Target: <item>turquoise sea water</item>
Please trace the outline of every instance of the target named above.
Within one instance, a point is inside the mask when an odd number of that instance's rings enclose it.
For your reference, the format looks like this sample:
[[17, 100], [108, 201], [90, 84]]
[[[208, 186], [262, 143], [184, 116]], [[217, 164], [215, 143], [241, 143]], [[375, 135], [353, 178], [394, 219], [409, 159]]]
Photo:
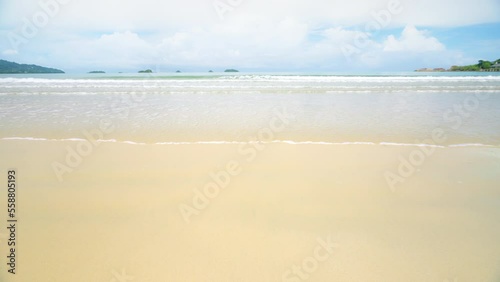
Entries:
[[500, 146], [500, 73], [412, 73], [321, 74], [211, 73], [151, 74], [98, 74], [0, 75], [0, 138], [44, 139], [84, 139], [85, 133], [98, 129], [101, 122], [105, 121], [113, 125], [113, 131], [102, 136], [102, 141], [146, 143], [192, 142], [244, 142], [255, 139], [263, 129], [267, 129], [278, 111], [294, 118], [282, 129], [263, 141], [339, 143], [428, 144], [434, 130], [443, 130], [447, 140], [437, 145]]

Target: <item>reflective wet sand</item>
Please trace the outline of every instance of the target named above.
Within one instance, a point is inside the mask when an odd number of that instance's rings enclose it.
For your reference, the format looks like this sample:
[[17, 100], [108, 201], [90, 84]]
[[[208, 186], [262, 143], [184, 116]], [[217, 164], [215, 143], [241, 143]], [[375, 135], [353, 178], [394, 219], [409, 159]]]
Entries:
[[[312, 145], [266, 144], [253, 155], [239, 152], [239, 145], [141, 145], [101, 143], [59, 182], [52, 166], [53, 162], [64, 160], [67, 146], [75, 146], [75, 142], [2, 140], [0, 146], [2, 181], [6, 182], [6, 169], [16, 168], [18, 176], [18, 268], [15, 277], [2, 270], [1, 281], [307, 281], [495, 281], [499, 279], [500, 235], [500, 152], [498, 148], [470, 147], [438, 148], [415, 168], [415, 172], [391, 188], [386, 179], [388, 170], [399, 176], [400, 156], [409, 156], [416, 147], [369, 145]], [[6, 266], [6, 238], [0, 235], [0, 263]], [[0, 209], [6, 211], [5, 195], [1, 195]], [[6, 212], [2, 212], [0, 218], [5, 223]]]

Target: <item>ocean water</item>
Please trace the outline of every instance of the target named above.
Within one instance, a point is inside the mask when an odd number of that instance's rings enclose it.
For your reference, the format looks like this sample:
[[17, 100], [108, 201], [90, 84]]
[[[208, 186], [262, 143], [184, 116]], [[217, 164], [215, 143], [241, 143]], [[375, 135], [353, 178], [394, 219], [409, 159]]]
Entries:
[[[142, 144], [273, 142], [333, 144], [429, 145], [436, 146], [500, 146], [500, 75], [493, 73], [438, 73], [432, 74], [401, 73], [397, 74], [368, 74], [358, 75], [324, 74], [307, 75], [301, 74], [187, 74], [51, 75], [0, 75], [0, 139], [73, 140], [85, 139], [91, 136], [101, 142], [122, 142]], [[96, 133], [103, 122], [110, 128], [107, 132]], [[432, 136], [439, 131], [439, 141]]]
[[[500, 232], [500, 75], [475, 73], [397, 74], [277, 74], [31, 75], [0, 76], [0, 171], [16, 170], [18, 214], [17, 275], [0, 272], [0, 281], [86, 281], [112, 281], [132, 276], [134, 281], [296, 281], [300, 278], [290, 273], [297, 265], [308, 275], [308, 281], [492, 281], [499, 282]], [[337, 245], [326, 259], [317, 257], [317, 247], [330, 240]], [[9, 251], [3, 242], [0, 246], [0, 264], [6, 265]], [[317, 261], [314, 272], [305, 266], [311, 258]], [[0, 209], [8, 210], [6, 198], [0, 202]], [[81, 141], [101, 142], [98, 148]], [[0, 239], [5, 241], [8, 235], [0, 231]], [[0, 217], [5, 223], [8, 215], [5, 211]]]

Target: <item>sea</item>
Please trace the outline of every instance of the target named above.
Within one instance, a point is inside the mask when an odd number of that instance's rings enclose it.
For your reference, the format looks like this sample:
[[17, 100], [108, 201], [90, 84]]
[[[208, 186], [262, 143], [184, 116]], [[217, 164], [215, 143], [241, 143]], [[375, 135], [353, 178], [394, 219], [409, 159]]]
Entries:
[[[389, 73], [347, 74], [333, 73], [204, 73], [0, 75], [0, 175], [4, 191], [0, 191], [0, 222], [16, 225], [16, 275], [0, 271], [0, 281], [155, 281], [300, 281], [303, 276], [310, 281], [455, 281], [500, 281], [500, 77], [499, 73]], [[12, 248], [6, 244], [10, 228], [0, 229], [0, 265], [10, 265]], [[15, 201], [15, 220], [7, 207]], [[15, 192], [11, 185], [15, 173]]]
[[[419, 73], [403, 73], [340, 74], [332, 73], [205, 73], [99, 74], [42, 74], [0, 75], [0, 139], [53, 140], [75, 140], [95, 138], [97, 142], [120, 142], [134, 144], [165, 144], [267, 142], [301, 144], [365, 144], [403, 146], [410, 145], [500, 147], [500, 73], [467, 73], [463, 72]], [[109, 130], [101, 130], [103, 126]]]

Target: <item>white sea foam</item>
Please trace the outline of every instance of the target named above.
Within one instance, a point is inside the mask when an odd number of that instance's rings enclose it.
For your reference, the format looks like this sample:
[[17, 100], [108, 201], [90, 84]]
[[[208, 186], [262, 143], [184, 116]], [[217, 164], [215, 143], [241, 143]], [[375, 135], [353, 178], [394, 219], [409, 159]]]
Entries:
[[17, 140], [34, 141], [51, 141], [51, 139], [44, 138], [28, 137], [5, 137], [0, 140]]
[[419, 82], [426, 81], [469, 81], [473, 82], [484, 81], [500, 81], [500, 76], [496, 75], [484, 76], [424, 76], [420, 75], [410, 76], [406, 76], [402, 75], [398, 76], [369, 76], [325, 75], [241, 75], [239, 76], [220, 76], [207, 79], [202, 77], [194, 79], [186, 79], [171, 77], [164, 78], [152, 76], [150, 77], [144, 77], [112, 79], [106, 78], [99, 79], [79, 78], [24, 78], [6, 77], [0, 78], [0, 85], [4, 84], [8, 85], [17, 83], [24, 84], [41, 84], [60, 85], [89, 84], [96, 86], [103, 85], [118, 85], [129, 84], [145, 86], [152, 86], [156, 83], [171, 85], [175, 85], [178, 83], [186, 85], [191, 85], [194, 83], [209, 83], [243, 81], [260, 81], [265, 82], [269, 81], [276, 82], [340, 82], [344, 81], [355, 82], [361, 82], [366, 81], [371, 83], [376, 82], [408, 82], [415, 81]]
[[478, 143], [468, 143], [464, 144], [454, 144], [448, 146], [450, 147], [495, 147], [494, 145], [490, 145]]
[[[126, 140], [106, 139], [100, 139], [93, 142], [102, 143], [114, 143], [134, 145], [234, 145], [257, 144], [278, 144], [301, 145], [331, 145], [335, 146], [350, 145], [388, 146], [405, 147], [424, 147], [445, 148], [468, 147], [500, 147], [491, 144], [473, 143], [442, 145], [419, 143], [407, 143], [385, 142], [367, 142], [363, 141], [341, 142], [313, 141], [274, 140], [270, 141], [171, 141], [150, 143]], [[1, 140], [39, 141], [64, 142], [85, 142], [90, 140], [79, 138], [68, 138], [58, 139], [34, 137], [4, 137], [0, 139]]]
[[439, 76], [409, 75], [382, 76], [304, 75], [233, 75], [215, 76], [208, 78], [202, 76], [186, 79], [159, 74], [148, 77], [127, 76], [116, 78], [104, 77], [99, 79], [84, 77], [77, 78], [71, 77], [66, 78], [58, 76], [53, 78], [30, 78], [6, 77], [0, 78], [0, 96], [11, 95], [96, 95], [101, 94], [143, 92], [149, 95], [157, 94], [166, 95], [204, 94], [255, 94], [278, 93], [326, 93], [330, 94], [357, 93], [418, 93], [459, 92], [466, 93], [489, 92], [500, 92], [500, 76]]
[[403, 146], [422, 147], [431, 147], [440, 148], [444, 148], [447, 146], [442, 145], [428, 144], [410, 143], [401, 143], [385, 142], [381, 142], [378, 144], [385, 146]]

